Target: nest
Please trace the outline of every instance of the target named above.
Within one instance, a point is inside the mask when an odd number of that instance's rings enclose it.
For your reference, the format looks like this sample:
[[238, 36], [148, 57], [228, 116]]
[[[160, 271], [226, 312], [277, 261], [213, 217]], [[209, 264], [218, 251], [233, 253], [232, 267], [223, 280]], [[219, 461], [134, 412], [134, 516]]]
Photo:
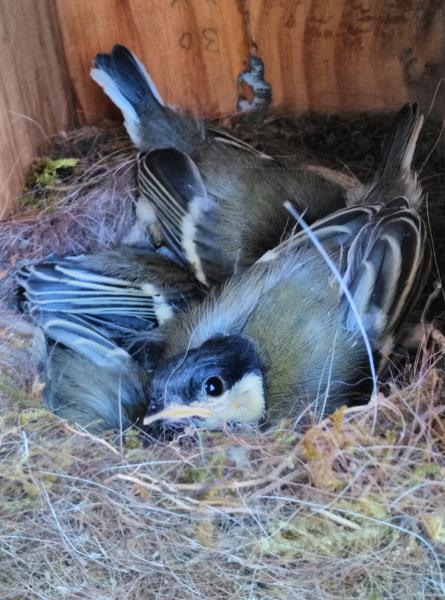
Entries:
[[[42, 334], [14, 310], [13, 269], [24, 260], [35, 260], [51, 252], [64, 254], [85, 252], [134, 240], [134, 152], [122, 130], [89, 128], [56, 140], [50, 154], [33, 165], [19, 212], [0, 226], [2, 293], [3, 302], [0, 317], [0, 511], [0, 586], [3, 598], [253, 598], [257, 599], [322, 598], [436, 598], [444, 596], [445, 538], [445, 432], [444, 371], [445, 339], [438, 329], [424, 325], [421, 349], [403, 371], [394, 374], [383, 392], [369, 405], [339, 410], [323, 421], [296, 432], [287, 421], [264, 433], [186, 431], [169, 442], [145, 443], [137, 430], [96, 437], [57, 418], [43, 407], [40, 374], [46, 351]], [[237, 133], [263, 150], [309, 154], [327, 166], [345, 165], [362, 180], [373, 170], [387, 118], [381, 118], [256, 117], [242, 118], [233, 124]], [[425, 132], [417, 155], [432, 214], [440, 214], [444, 158], [435, 147], [437, 128], [432, 124]], [[436, 262], [441, 265], [442, 240], [436, 242]]]

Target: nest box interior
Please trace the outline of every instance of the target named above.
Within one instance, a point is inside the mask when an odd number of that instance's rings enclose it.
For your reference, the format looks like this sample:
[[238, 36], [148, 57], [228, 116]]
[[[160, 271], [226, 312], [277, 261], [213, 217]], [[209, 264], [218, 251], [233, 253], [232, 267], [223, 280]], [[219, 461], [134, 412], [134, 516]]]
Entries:
[[[429, 108], [445, 71], [445, 2], [440, 0], [94, 0], [5, 0], [0, 5], [0, 48], [1, 52], [0, 109], [1, 130], [0, 151], [1, 210], [4, 217], [13, 210], [15, 201], [22, 188], [26, 170], [35, 155], [55, 133], [83, 124], [95, 124], [106, 118], [120, 119], [120, 115], [89, 76], [91, 61], [97, 52], [107, 52], [117, 41], [130, 47], [144, 62], [167, 102], [204, 116], [215, 117], [235, 112], [239, 91], [237, 76], [246, 69], [253, 54], [259, 56], [265, 64], [264, 78], [272, 87], [272, 106], [297, 111], [339, 112], [378, 111], [397, 108], [403, 101], [414, 100]], [[443, 115], [443, 96], [438, 94], [432, 109]]]

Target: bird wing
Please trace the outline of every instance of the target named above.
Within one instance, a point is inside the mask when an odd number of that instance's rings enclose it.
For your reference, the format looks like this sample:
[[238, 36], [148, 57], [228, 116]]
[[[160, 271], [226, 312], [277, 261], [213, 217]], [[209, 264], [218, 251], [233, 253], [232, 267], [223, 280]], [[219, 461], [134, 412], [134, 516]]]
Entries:
[[[357, 206], [342, 210], [313, 224], [310, 230], [330, 253], [351, 294], [352, 298], [369, 336], [376, 346], [381, 346], [385, 338], [394, 334], [415, 301], [427, 278], [430, 254], [424, 222], [406, 198], [401, 197], [386, 205]], [[303, 247], [312, 246], [311, 235], [305, 230], [284, 241], [280, 246], [263, 256], [259, 262], [273, 261]], [[347, 298], [343, 295], [346, 327], [351, 330], [357, 327], [354, 312]]]
[[[399, 198], [373, 216], [368, 225], [362, 228], [352, 241], [349, 248], [345, 280], [371, 339], [380, 346], [387, 337], [393, 335], [415, 302], [429, 275], [430, 250], [423, 221], [416, 211], [412, 209], [405, 198]], [[352, 329], [356, 322], [350, 305], [346, 302], [346, 321], [348, 328]]]
[[162, 149], [139, 155], [139, 181], [140, 193], [151, 201], [160, 224], [162, 235], [181, 263], [191, 267], [197, 280], [207, 286], [211, 281], [221, 279], [221, 266], [223, 262], [217, 236], [217, 204], [208, 196], [205, 184], [197, 167], [193, 160], [185, 154], [175, 149]]
[[[149, 279], [151, 270], [147, 269], [145, 280], [133, 281], [122, 275], [107, 274], [106, 260], [113, 259], [115, 253], [103, 253], [103, 269], [98, 268], [98, 257], [81, 256], [61, 258], [52, 257], [38, 264], [23, 267], [16, 275], [26, 300], [25, 307], [34, 320], [40, 325], [48, 337], [78, 351], [98, 364], [115, 356], [121, 361], [120, 346], [127, 348], [132, 354], [141, 351], [141, 345], [152, 345], [153, 349], [159, 346], [158, 334], [149, 332], [169, 320], [193, 293], [188, 284], [178, 281], [177, 287], [158, 284], [158, 278]], [[127, 261], [129, 274], [132, 268], [131, 253]], [[165, 259], [159, 259], [161, 266], [167, 264]], [[170, 269], [179, 270], [178, 266], [171, 264]]]

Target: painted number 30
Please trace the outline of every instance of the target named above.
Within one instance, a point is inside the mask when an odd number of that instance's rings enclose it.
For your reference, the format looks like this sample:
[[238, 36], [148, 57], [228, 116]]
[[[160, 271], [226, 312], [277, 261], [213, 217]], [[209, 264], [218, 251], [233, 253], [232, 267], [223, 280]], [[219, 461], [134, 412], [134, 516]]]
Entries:
[[[205, 28], [201, 31], [201, 35], [205, 49], [211, 53], [215, 53], [219, 52], [218, 37], [218, 31], [213, 28]], [[188, 32], [184, 32], [181, 36], [179, 42], [181, 47], [186, 50], [190, 50], [193, 44], [193, 37], [192, 33]]]

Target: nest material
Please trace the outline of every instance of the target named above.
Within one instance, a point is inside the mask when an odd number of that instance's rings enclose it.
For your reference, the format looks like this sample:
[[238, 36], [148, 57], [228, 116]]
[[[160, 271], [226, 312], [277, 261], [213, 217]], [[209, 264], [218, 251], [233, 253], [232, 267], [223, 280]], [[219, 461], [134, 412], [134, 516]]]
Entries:
[[[0, 316], [0, 459], [0, 586], [2, 598], [253, 598], [257, 599], [322, 598], [437, 598], [445, 595], [445, 465], [444, 338], [437, 330], [425, 329], [423, 344], [414, 362], [388, 384], [388, 391], [371, 405], [338, 411], [325, 421], [296, 433], [287, 421], [273, 431], [261, 434], [186, 433], [169, 443], [142, 444], [137, 432], [98, 438], [57, 419], [43, 407], [39, 370], [46, 354], [43, 335], [15, 312], [4, 310]], [[121, 130], [87, 130], [57, 141], [50, 160], [79, 158], [77, 164], [52, 163], [49, 173], [33, 173], [25, 197], [26, 210], [1, 226], [3, 296], [11, 304], [13, 297], [12, 267], [20, 260], [38, 258], [50, 252], [79, 253], [119, 243], [127, 236], [133, 224], [134, 154]], [[360, 179], [374, 166], [385, 119], [296, 119], [272, 117], [267, 121], [236, 122], [235, 129], [246, 139], [269, 151], [310, 153], [331, 168], [344, 161]], [[434, 153], [423, 170], [434, 210], [440, 201], [440, 153]], [[424, 147], [423, 161], [438, 137], [436, 128]], [[360, 150], [348, 160], [347, 148]]]

